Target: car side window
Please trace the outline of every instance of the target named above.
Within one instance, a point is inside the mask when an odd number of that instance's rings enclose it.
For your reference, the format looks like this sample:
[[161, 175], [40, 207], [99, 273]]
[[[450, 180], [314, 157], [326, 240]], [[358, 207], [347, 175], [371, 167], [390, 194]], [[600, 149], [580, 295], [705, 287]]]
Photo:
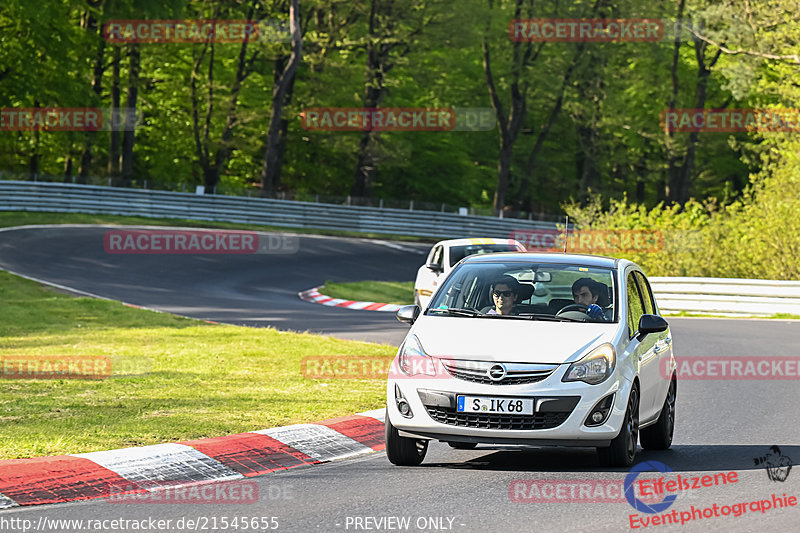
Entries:
[[627, 294], [628, 314], [629, 336], [632, 338], [638, 329], [639, 320], [644, 312], [642, 301], [635, 279], [633, 272], [630, 272], [627, 277]]
[[635, 274], [643, 300], [644, 306], [644, 312], [647, 314], [655, 314], [655, 309], [653, 295], [649, 283], [643, 274], [637, 271]]
[[443, 262], [443, 246], [439, 246], [435, 249], [434, 249], [431, 262], [440, 266], [442, 266]]

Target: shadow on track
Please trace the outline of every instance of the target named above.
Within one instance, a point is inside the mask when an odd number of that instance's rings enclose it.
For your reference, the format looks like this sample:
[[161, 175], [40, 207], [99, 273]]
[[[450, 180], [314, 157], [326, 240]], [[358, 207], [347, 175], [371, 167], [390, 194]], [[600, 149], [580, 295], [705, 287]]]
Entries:
[[[587, 470], [615, 472], [628, 472], [629, 468], [610, 468], [600, 466], [594, 449], [586, 448], [561, 449], [557, 448], [528, 448], [524, 447], [499, 449], [478, 447], [470, 453], [493, 450], [497, 451], [467, 461], [447, 463], [423, 463], [420, 467], [435, 467], [451, 469], [532, 472], [583, 472]], [[638, 451], [635, 463], [652, 460], [661, 462], [669, 466], [674, 472], [764, 470], [764, 465], [755, 465], [755, 459], [768, 453], [770, 445], [675, 445], [668, 451]], [[778, 444], [783, 455], [800, 461], [800, 445]], [[455, 453], [465, 453], [453, 451], [454, 461], [458, 457]]]

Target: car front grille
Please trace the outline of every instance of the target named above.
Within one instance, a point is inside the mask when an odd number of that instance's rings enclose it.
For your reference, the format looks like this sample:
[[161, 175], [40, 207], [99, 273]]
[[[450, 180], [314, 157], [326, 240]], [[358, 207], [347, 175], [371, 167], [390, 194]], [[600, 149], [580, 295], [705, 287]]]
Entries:
[[530, 430], [549, 429], [557, 427], [567, 420], [571, 412], [553, 412], [537, 413], [533, 415], [516, 415], [473, 413], [459, 413], [455, 409], [441, 406], [426, 406], [426, 410], [432, 419], [440, 423], [454, 426], [485, 429], [512, 430]]
[[[535, 383], [547, 379], [560, 365], [548, 364], [516, 363], [501, 363], [485, 361], [471, 361], [442, 359], [442, 363], [447, 372], [455, 378], [476, 383], [495, 386], [500, 385], [515, 385]], [[497, 379], [490, 378], [491, 370], [503, 367], [503, 374], [501, 378]]]
[[482, 376], [456, 370], [452, 370], [448, 368], [449, 373], [455, 378], [476, 383], [491, 385], [510, 385], [534, 383], [541, 381], [547, 377], [546, 375], [519, 377], [506, 377], [501, 381], [495, 381], [486, 376]]

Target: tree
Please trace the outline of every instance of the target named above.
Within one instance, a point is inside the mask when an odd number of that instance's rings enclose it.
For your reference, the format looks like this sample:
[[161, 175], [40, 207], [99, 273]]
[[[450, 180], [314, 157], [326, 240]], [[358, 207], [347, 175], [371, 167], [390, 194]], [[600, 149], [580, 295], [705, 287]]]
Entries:
[[289, 13], [291, 40], [291, 54], [283, 69], [273, 82], [272, 99], [272, 105], [262, 167], [261, 179], [262, 195], [271, 197], [275, 192], [280, 182], [282, 130], [282, 115], [288, 93], [294, 82], [298, 66], [301, 60], [303, 42], [300, 24], [300, 7], [299, 0], [291, 0], [290, 4]]

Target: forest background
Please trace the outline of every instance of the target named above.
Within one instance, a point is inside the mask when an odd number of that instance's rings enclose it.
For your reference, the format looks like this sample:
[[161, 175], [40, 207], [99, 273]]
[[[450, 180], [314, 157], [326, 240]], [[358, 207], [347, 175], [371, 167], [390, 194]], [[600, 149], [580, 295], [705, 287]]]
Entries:
[[[638, 258], [652, 274], [800, 278], [800, 170], [798, 132], [666, 132], [660, 119], [665, 110], [679, 108], [784, 109], [797, 107], [800, 94], [800, 5], [796, 0], [647, 2], [640, 0], [551, 1], [547, 0], [209, 0], [4, 0], [0, 5], [0, 108], [69, 107], [135, 110], [136, 124], [121, 131], [0, 131], [0, 168], [4, 179], [38, 179], [184, 190], [203, 184], [207, 193], [238, 194], [377, 205], [467, 206], [480, 213], [555, 221], [566, 213], [584, 227], [661, 229], [665, 234], [665, 253]], [[303, 110], [321, 107], [468, 108], [490, 110], [495, 121], [479, 131], [309, 131], [302, 125]], [[103, 37], [104, 23], [127, 20], [253, 20], [275, 31], [249, 42], [119, 43]], [[664, 22], [664, 35], [655, 42], [528, 42], [510, 38], [509, 22], [528, 19], [656, 19]]]

